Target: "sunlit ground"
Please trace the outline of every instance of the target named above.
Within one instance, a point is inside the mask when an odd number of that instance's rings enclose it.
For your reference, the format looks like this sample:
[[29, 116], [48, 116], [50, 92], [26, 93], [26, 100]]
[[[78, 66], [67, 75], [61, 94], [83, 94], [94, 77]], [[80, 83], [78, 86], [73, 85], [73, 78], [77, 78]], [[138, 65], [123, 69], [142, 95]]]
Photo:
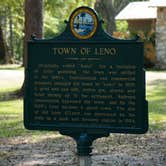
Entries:
[[165, 125], [166, 127], [166, 72], [148, 72], [147, 74], [147, 78], [149, 78], [149, 80], [147, 80], [147, 84], [146, 88], [147, 90], [147, 99], [149, 103], [149, 115], [150, 127], [154, 128], [158, 128], [159, 129], [164, 127]]

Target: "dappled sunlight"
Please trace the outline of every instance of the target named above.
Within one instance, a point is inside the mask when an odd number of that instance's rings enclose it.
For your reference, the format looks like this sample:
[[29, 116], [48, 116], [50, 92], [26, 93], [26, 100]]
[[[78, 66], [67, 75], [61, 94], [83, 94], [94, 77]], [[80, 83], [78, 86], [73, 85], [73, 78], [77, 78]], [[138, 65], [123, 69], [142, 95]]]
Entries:
[[148, 98], [146, 99], [150, 99], [148, 100], [156, 102], [164, 101], [165, 99], [165, 97], [161, 95], [162, 96], [150, 95], [146, 97]]
[[166, 104], [166, 73], [164, 71], [160, 72], [155, 71], [153, 72], [146, 72], [146, 97], [149, 102], [149, 110], [152, 111], [158, 111], [160, 108], [163, 112], [163, 114], [166, 114], [166, 113], [164, 109]]
[[166, 114], [164, 117], [164, 115], [159, 113], [151, 112], [149, 115], [150, 124], [154, 124], [161, 123], [165, 122], [165, 126], [166, 124]]
[[18, 100], [18, 94], [17, 94], [20, 89], [21, 88], [11, 88], [7, 89], [1, 89], [0, 94], [0, 101], [7, 101]]
[[19, 99], [15, 99], [15, 100], [0, 102], [0, 109], [1, 107], [0, 112], [0, 114], [2, 115], [6, 114], [4, 115], [13, 114], [19, 114], [21, 113], [22, 115], [23, 111], [23, 100]]
[[149, 118], [150, 130], [161, 129], [159, 130], [163, 129], [162, 130], [166, 128], [166, 76], [165, 72], [148, 72], [147, 76], [147, 83], [146, 90], [147, 98], [149, 105]]
[[12, 137], [5, 140], [9, 143], [7, 144], [13, 145], [28, 144], [26, 143], [33, 144], [41, 143], [45, 142], [50, 141], [52, 140], [55, 141], [59, 139], [63, 139], [68, 138], [62, 135], [58, 133], [60, 132], [54, 132], [38, 131], [34, 131], [33, 133], [29, 133], [31, 132], [25, 129], [27, 133], [26, 132], [26, 137], [25, 135], [21, 135], [16, 137]]

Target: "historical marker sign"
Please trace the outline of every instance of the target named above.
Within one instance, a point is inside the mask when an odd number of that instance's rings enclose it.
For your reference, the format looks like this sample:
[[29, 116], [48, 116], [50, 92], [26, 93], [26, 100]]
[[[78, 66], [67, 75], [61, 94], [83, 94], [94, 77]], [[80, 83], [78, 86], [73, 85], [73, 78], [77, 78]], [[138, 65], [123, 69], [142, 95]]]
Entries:
[[148, 126], [148, 116], [147, 103], [145, 99], [145, 73], [143, 69], [143, 58], [144, 52], [143, 43], [136, 40], [121, 40], [115, 39], [109, 36], [101, 28], [102, 21], [98, 21], [96, 14], [92, 9], [86, 7], [82, 7], [77, 9], [73, 12], [67, 25], [66, 31], [60, 36], [50, 40], [40, 40], [34, 39], [28, 43], [28, 64], [26, 70], [26, 92], [24, 100], [24, 121], [26, 129], [53, 130], [57, 130], [68, 133], [77, 133], [98, 134], [114, 132], [117, 133], [146, 133]]

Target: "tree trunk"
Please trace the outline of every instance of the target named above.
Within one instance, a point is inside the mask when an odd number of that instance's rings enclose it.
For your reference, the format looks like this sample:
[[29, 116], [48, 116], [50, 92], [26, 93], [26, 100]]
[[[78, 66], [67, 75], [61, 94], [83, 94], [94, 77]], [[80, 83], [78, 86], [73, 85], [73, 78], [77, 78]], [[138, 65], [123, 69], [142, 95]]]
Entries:
[[96, 0], [95, 6], [95, 10], [99, 13], [106, 23], [106, 31], [111, 34], [116, 30], [115, 17], [115, 12], [113, 6], [112, 0]]
[[[35, 34], [37, 38], [42, 38], [43, 32], [43, 0], [25, 0], [25, 33], [24, 40], [23, 57], [23, 64], [26, 69], [27, 65], [27, 56], [28, 58], [27, 49], [27, 41], [29, 41], [31, 37], [31, 35]], [[23, 85], [19, 93], [19, 96], [23, 96], [24, 94], [25, 80], [23, 84]]]
[[27, 41], [29, 41], [31, 37], [31, 35], [35, 34], [37, 38], [42, 38], [43, 30], [43, 0], [25, 0], [25, 32], [24, 41], [23, 60], [23, 64], [26, 68], [27, 62]]
[[0, 63], [5, 64], [7, 60], [7, 51], [4, 38], [3, 33], [3, 31], [1, 25], [0, 26]]
[[13, 60], [14, 55], [14, 51], [13, 38], [13, 19], [11, 9], [9, 9], [10, 14], [9, 15], [9, 23], [10, 37], [10, 61], [12, 64], [13, 62], [12, 63]]
[[114, 6], [113, 4], [115, 11], [115, 15], [117, 15], [124, 7], [130, 3], [130, 0], [114, 0]]
[[105, 21], [106, 23], [106, 29], [108, 33], [112, 34], [116, 29], [115, 16], [131, 1], [129, 0], [96, 0], [95, 7], [95, 9], [101, 16]]

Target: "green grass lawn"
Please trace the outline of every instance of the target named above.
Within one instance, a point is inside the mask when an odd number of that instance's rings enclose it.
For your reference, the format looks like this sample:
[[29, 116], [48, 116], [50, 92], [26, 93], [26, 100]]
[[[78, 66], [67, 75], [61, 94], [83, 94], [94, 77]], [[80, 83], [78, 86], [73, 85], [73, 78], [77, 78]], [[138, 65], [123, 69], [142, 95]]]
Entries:
[[[17, 83], [11, 83], [11, 86], [0, 88], [0, 138], [19, 136], [23, 136], [27, 135], [32, 136], [39, 135], [44, 133], [45, 135], [45, 132], [33, 131], [29, 131], [24, 128], [23, 123], [23, 99], [18, 98], [13, 94], [16, 90], [20, 89], [21, 85]], [[153, 82], [151, 85], [147, 86], [147, 99], [149, 103], [149, 115], [150, 127], [150, 131], [159, 130], [163, 130], [166, 125], [166, 85], [166, 80], [164, 81], [159, 81]], [[20, 70], [20, 68], [16, 68], [14, 69], [9, 68], [8, 70]], [[1, 68], [0, 66], [0, 70], [2, 70]]]
[[[13, 81], [11, 82], [4, 80], [6, 86], [4, 86], [4, 83], [1, 83], [1, 76], [0, 78], [0, 138], [7, 138], [19, 136], [29, 136], [34, 138], [37, 139], [42, 135], [48, 135], [55, 134], [55, 132], [37, 131], [33, 131], [27, 130], [24, 128], [23, 119], [23, 99], [16, 96], [16, 91], [17, 93], [20, 89], [22, 85], [21, 81]], [[22, 67], [21, 67], [17, 65], [0, 65], [0, 71], [5, 70], [15, 71], [19, 71], [24, 72]]]
[[[9, 80], [0, 80], [0, 138], [11, 137], [25, 135], [35, 135], [39, 133], [26, 130], [23, 125], [23, 99], [16, 96], [16, 91], [17, 91], [21, 88], [22, 84], [21, 81], [14, 81], [10, 82]], [[0, 66], [0, 70], [18, 71], [23, 72], [23, 68], [22, 68], [17, 65], [2, 65], [4, 66]]]
[[[34, 131], [30, 131], [25, 129], [23, 123], [23, 99], [21, 98], [16, 98], [16, 96], [14, 94], [17, 89], [18, 91], [20, 87], [16, 86], [18, 85], [13, 85], [13, 88], [11, 89], [12, 88], [8, 89], [7, 87], [6, 92], [4, 88], [3, 91], [3, 93], [0, 92], [0, 138], [10, 137], [21, 136], [34, 136], [42, 134], [44, 132]], [[6, 96], [3, 95], [5, 94]]]
[[149, 114], [150, 128], [153, 129], [164, 129], [165, 126], [166, 128], [166, 80], [157, 80], [159, 81], [155, 81], [149, 86], [147, 86], [147, 99], [149, 103]]

